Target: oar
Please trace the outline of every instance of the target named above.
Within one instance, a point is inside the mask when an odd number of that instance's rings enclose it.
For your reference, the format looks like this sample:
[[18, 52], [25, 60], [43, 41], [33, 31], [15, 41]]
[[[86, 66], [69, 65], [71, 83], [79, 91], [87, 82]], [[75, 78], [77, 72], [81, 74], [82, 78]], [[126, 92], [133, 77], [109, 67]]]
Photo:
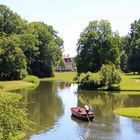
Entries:
[[89, 118], [88, 114], [87, 112], [87, 117], [90, 124], [91, 122]]

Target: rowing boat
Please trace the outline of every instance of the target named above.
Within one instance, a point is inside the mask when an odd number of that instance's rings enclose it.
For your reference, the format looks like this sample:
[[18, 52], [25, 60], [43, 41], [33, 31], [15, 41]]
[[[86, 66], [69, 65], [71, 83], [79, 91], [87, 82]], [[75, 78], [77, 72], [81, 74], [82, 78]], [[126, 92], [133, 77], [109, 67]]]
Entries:
[[71, 110], [72, 115], [77, 118], [82, 120], [89, 121], [90, 120], [91, 122], [94, 118], [94, 112], [90, 111], [89, 111], [87, 115], [87, 113], [85, 109], [86, 108], [78, 107], [72, 107]]

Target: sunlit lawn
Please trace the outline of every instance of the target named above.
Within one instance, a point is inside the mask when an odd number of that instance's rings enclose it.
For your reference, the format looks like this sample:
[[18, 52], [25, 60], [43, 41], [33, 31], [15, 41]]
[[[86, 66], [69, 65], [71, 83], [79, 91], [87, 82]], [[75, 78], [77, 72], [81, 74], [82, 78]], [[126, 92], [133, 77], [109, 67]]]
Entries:
[[[139, 92], [136, 92], [139, 93], [140, 93], [140, 81], [140, 75], [124, 74], [122, 76], [122, 80], [120, 84], [120, 90], [123, 91], [131, 91], [131, 94], [133, 94], [132, 91], [136, 94], [136, 93], [135, 91], [139, 91]], [[4, 82], [0, 82], [0, 90], [4, 90], [8, 91], [22, 88], [30, 87], [32, 83], [30, 83], [22, 81], [2, 81]], [[76, 72], [55, 72], [55, 76], [50, 78], [43, 78], [39, 80], [44, 81], [63, 81], [74, 82], [73, 80], [74, 76], [75, 78]], [[126, 92], [121, 92], [124, 94], [129, 94]]]
[[73, 79], [76, 74], [76, 72], [55, 72], [55, 76], [50, 78], [45, 78], [39, 79], [42, 81], [63, 81], [74, 82]]
[[123, 91], [140, 91], [140, 75], [125, 74], [122, 75], [122, 80], [120, 84], [120, 90]]
[[[123, 91], [140, 91], [140, 75], [127, 74], [123, 74], [122, 76], [122, 80], [120, 84], [120, 90]], [[55, 76], [51, 78], [42, 78], [41, 81], [65, 81], [74, 82], [73, 79], [76, 74], [76, 72], [55, 72]]]
[[140, 119], [140, 107], [130, 107], [128, 108], [120, 108], [115, 110], [114, 113], [119, 115], [129, 117], [136, 118]]
[[10, 91], [23, 88], [27, 88], [33, 86], [33, 84], [31, 83], [26, 82], [22, 81], [2, 81], [4, 82], [0, 82], [0, 90], [3, 91]]

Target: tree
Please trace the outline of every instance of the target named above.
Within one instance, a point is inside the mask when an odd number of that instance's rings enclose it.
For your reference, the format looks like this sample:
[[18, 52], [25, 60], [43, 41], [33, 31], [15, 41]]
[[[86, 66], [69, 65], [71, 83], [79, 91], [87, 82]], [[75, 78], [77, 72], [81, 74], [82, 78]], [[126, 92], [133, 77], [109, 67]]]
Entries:
[[119, 45], [120, 49], [120, 67], [123, 72], [129, 72], [130, 71], [129, 68], [128, 62], [128, 58], [130, 51], [130, 44], [128, 36], [124, 36], [123, 38], [122, 36], [122, 41], [120, 47]]
[[36, 55], [34, 60], [30, 65], [31, 74], [41, 77], [48, 77], [53, 76], [53, 69], [57, 61], [61, 58], [61, 54], [63, 42], [61, 38], [57, 36], [57, 32], [54, 30], [52, 26], [49, 26], [42, 22], [31, 22], [33, 23], [29, 23], [29, 27], [27, 32], [28, 32], [37, 36], [37, 39], [39, 43], [37, 46], [38, 48], [38, 55]]
[[120, 83], [121, 79], [121, 75], [119, 69], [117, 69], [116, 70], [115, 65], [111, 64], [109, 65], [102, 65], [100, 73], [101, 75], [101, 80], [102, 78], [101, 82], [103, 86], [107, 86], [108, 89], [112, 88], [114, 84], [118, 84], [117, 85]]
[[26, 59], [24, 54], [22, 50], [19, 46], [20, 39], [13, 35], [12, 35], [8, 37], [6, 36], [1, 36], [0, 39], [0, 80], [6, 80], [21, 79], [27, 74], [26, 67]]
[[140, 18], [139, 20], [135, 20], [134, 23], [131, 24], [130, 33], [128, 34], [129, 42], [129, 46], [130, 50], [128, 54], [128, 63], [130, 71], [133, 71], [134, 73], [136, 72], [140, 73]]
[[120, 60], [119, 57], [119, 45], [121, 40], [118, 33], [117, 32], [115, 33], [112, 32], [110, 23], [106, 20], [103, 20], [99, 21], [93, 21], [89, 23], [89, 24], [81, 34], [77, 44], [77, 52], [76, 61], [77, 69], [78, 73], [91, 71], [92, 72], [96, 72], [101, 68], [102, 64], [106, 64], [111, 63], [115, 64], [116, 67], [119, 67]]
[[4, 33], [8, 35], [14, 33], [18, 34], [23, 32], [24, 30], [25, 28], [26, 30], [26, 21], [22, 19], [21, 18], [18, 14], [14, 13], [13, 14], [13, 10], [12, 12], [8, 7], [4, 5], [0, 5], [0, 34], [3, 34]]
[[31, 74], [32, 74], [31, 65], [35, 62], [35, 58], [39, 55], [39, 50], [38, 46], [40, 43], [38, 39], [37, 40], [37, 35], [36, 35], [29, 33], [25, 33], [23, 34], [17, 35], [15, 36], [19, 37], [20, 41], [20, 47], [23, 51], [25, 56], [26, 56], [27, 68], [28, 73]]

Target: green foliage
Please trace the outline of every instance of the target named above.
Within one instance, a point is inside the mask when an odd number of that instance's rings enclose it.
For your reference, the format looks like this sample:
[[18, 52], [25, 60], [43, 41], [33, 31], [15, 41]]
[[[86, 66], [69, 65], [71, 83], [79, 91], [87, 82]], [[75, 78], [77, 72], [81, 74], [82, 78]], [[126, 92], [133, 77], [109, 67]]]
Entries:
[[120, 70], [116, 69], [115, 66], [116, 65], [111, 64], [113, 65], [102, 65], [100, 72], [101, 76], [101, 80], [102, 78], [101, 82], [103, 86], [107, 86], [108, 89], [113, 87], [114, 84], [117, 84], [118, 86], [119, 82], [120, 84], [121, 78]]
[[110, 23], [106, 20], [103, 20], [99, 21], [93, 21], [89, 23], [89, 24], [81, 34], [77, 44], [77, 54], [76, 58], [77, 72], [79, 73], [91, 71], [89, 72], [95, 72], [99, 71], [102, 65], [103, 64], [107, 64], [112, 63], [117, 67], [118, 67], [120, 62], [119, 51], [119, 47], [118, 47], [121, 41], [121, 40], [117, 32], [115, 33], [112, 32]]
[[122, 53], [122, 51], [124, 52], [121, 56], [122, 61], [121, 62], [121, 66], [122, 70], [126, 71], [127, 72], [135, 72], [133, 73], [137, 72], [140, 73], [140, 18], [139, 20], [135, 20], [131, 25], [130, 29], [130, 33], [126, 36], [122, 38], [122, 42], [120, 46], [121, 50]]
[[29, 33], [26, 31], [27, 33], [22, 34], [19, 36], [20, 40], [20, 47], [23, 51], [24, 55], [26, 56], [27, 68], [28, 73], [31, 73], [31, 68], [30, 68], [32, 63], [35, 61], [35, 57], [37, 57], [39, 53], [39, 48], [37, 47], [39, 44], [40, 43], [37, 38], [37, 35], [36, 35]]
[[0, 39], [0, 51], [1, 49], [0, 56], [0, 80], [7, 80], [18, 79], [22, 79], [27, 74], [26, 67], [26, 60], [25, 55], [24, 55], [22, 50], [19, 46], [19, 43], [20, 41], [18, 37], [14, 35], [10, 35], [12, 36], [1, 36]]
[[116, 66], [112, 64], [113, 65], [104, 65], [102, 66], [100, 71], [96, 73], [92, 73], [90, 72], [86, 73], [82, 73], [78, 76], [77, 76], [73, 79], [81, 86], [85, 88], [97, 89], [103, 87], [107, 87], [107, 89], [111, 89], [114, 85], [118, 85], [120, 83], [121, 79], [120, 71], [114, 67]]
[[66, 67], [65, 62], [63, 58], [61, 58], [59, 62], [58, 61], [58, 65], [62, 68], [65, 68]]
[[39, 77], [49, 77], [54, 75], [53, 72], [53, 68], [57, 62], [61, 57], [61, 51], [63, 43], [62, 39], [61, 38], [57, 36], [57, 32], [51, 27], [53, 26], [49, 26], [42, 22], [33, 22], [29, 24], [28, 32], [37, 36], [37, 39], [39, 43], [37, 46], [38, 48], [38, 53], [34, 59], [34, 61], [30, 64], [30, 68], [31, 72], [30, 73]]
[[32, 123], [28, 120], [26, 112], [24, 110], [20, 109], [20, 105], [19, 100], [21, 97], [20, 95], [8, 93], [4, 93], [0, 92], [0, 124], [0, 139], [3, 140], [9, 140], [14, 139], [16, 140], [17, 135], [21, 134], [21, 131], [28, 129], [29, 129], [29, 125]]
[[16, 34], [22, 33], [25, 28], [26, 30], [26, 21], [22, 19], [21, 18], [18, 14], [14, 13], [6, 6], [0, 4], [0, 34], [4, 34], [3, 33], [10, 35], [9, 34], [17, 33]]
[[7, 7], [3, 5], [0, 5], [0, 80], [22, 79], [23, 78], [27, 75], [27, 73], [38, 76], [39, 77], [49, 77], [54, 75], [53, 72], [54, 68], [61, 57], [61, 53], [63, 44], [63, 40], [58, 36], [56, 31], [53, 28], [53, 27], [46, 24], [42, 22], [35, 22], [27, 24], [26, 20], [21, 19], [20, 16], [15, 13], [14, 13]]
[[38, 77], [31, 75], [26, 76], [23, 80], [23, 81], [36, 84], [37, 85], [39, 85], [40, 81]]
[[128, 59], [129, 69], [135, 73], [136, 72], [140, 73], [140, 19], [135, 21], [133, 21], [135, 22], [131, 24], [131, 31], [129, 35], [129, 42], [130, 42], [129, 46], [131, 47], [130, 50], [129, 54], [128, 55]]
[[90, 89], [88, 88], [92, 89], [100, 87], [101, 83], [101, 78], [99, 73], [93, 73], [89, 72], [87, 73], [82, 73], [78, 76], [77, 76], [73, 79], [76, 80], [77, 83], [81, 85], [81, 87], [86, 88]]

